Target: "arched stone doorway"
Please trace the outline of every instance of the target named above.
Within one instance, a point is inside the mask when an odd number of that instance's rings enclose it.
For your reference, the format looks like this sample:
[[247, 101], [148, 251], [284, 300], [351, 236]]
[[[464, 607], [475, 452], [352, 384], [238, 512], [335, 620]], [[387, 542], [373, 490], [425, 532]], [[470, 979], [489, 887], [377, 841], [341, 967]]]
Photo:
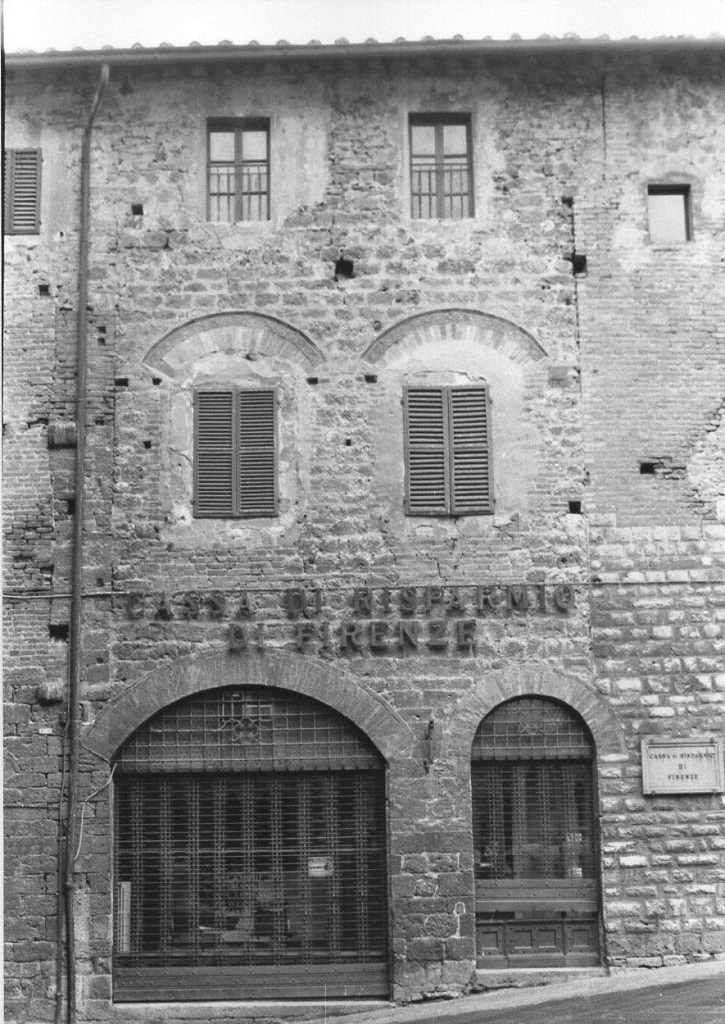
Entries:
[[270, 686], [241, 684], [202, 690], [162, 708], [127, 736], [114, 757], [114, 1000], [145, 1001], [387, 996], [389, 992], [385, 818], [385, 760], [364, 733], [346, 717], [312, 697]]
[[590, 731], [579, 714], [562, 702], [548, 697], [520, 696], [499, 704], [482, 721], [473, 738], [471, 773], [478, 968], [584, 967], [600, 963], [595, 747]]

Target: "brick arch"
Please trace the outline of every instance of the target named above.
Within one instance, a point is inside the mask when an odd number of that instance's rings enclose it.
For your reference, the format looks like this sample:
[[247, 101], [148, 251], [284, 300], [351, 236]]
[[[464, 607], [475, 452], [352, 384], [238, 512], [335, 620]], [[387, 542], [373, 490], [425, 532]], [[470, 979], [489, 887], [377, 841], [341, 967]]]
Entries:
[[143, 361], [145, 365], [172, 378], [179, 378], [186, 375], [194, 362], [203, 356], [218, 352], [236, 353], [285, 359], [302, 364], [307, 370], [325, 361], [324, 353], [299, 330], [275, 318], [261, 314], [240, 311], [212, 314], [195, 319], [173, 329], [151, 347]]
[[180, 659], [143, 677], [104, 706], [93, 723], [84, 730], [82, 743], [87, 748], [109, 762], [127, 738], [157, 711], [185, 697], [218, 687], [248, 685], [273, 687], [309, 696], [337, 711], [360, 728], [387, 761], [409, 754], [415, 740], [409, 726], [386, 701], [342, 669], [298, 655], [275, 652], [234, 654], [214, 652]]
[[411, 353], [424, 344], [441, 343], [452, 340], [463, 340], [471, 346], [482, 345], [496, 350], [515, 363], [524, 365], [536, 362], [546, 357], [548, 353], [532, 335], [512, 322], [498, 316], [471, 309], [452, 308], [418, 314], [394, 325], [374, 340], [362, 354], [362, 358], [372, 363], [385, 364], [402, 353]]
[[625, 756], [624, 733], [614, 713], [602, 696], [590, 685], [580, 680], [560, 674], [548, 666], [527, 664], [494, 671], [488, 674], [462, 698], [452, 715], [453, 724], [443, 745], [442, 756], [470, 759], [474, 735], [483, 718], [499, 704], [514, 697], [529, 696], [547, 697], [563, 702], [579, 713], [591, 732], [599, 759], [606, 756]]

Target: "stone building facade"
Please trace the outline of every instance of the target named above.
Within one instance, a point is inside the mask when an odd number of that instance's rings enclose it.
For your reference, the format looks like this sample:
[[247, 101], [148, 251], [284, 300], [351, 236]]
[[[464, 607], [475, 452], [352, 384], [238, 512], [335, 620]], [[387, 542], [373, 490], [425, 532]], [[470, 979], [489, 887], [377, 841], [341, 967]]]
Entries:
[[[725, 956], [725, 811], [722, 761], [725, 628], [725, 227], [723, 41], [541, 41], [191, 47], [11, 56], [7, 60], [5, 270], [5, 667], [7, 1012], [20, 1022], [52, 1019], [74, 983], [78, 1020], [123, 1020], [160, 1013], [177, 1018], [316, 1016], [321, 998], [410, 1000], [465, 991], [525, 968], [558, 971], [664, 965]], [[74, 552], [79, 276], [87, 271], [87, 364], [82, 547]], [[80, 257], [82, 141], [104, 62], [111, 70], [90, 133], [89, 257]], [[68, 702], [69, 643], [79, 645], [78, 706]], [[72, 631], [73, 560], [80, 555], [80, 634]], [[78, 765], [68, 764], [69, 722], [81, 718]]]

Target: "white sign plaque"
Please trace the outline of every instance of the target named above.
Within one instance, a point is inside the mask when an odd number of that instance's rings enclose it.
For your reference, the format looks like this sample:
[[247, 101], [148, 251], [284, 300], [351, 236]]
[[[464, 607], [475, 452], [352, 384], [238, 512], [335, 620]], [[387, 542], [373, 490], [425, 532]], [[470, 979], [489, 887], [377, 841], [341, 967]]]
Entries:
[[665, 740], [649, 737], [642, 740], [643, 794], [675, 794], [720, 793], [725, 791], [723, 764], [723, 748], [721, 739], [687, 740]]
[[320, 856], [308, 858], [308, 877], [313, 878], [330, 878], [333, 874], [333, 863], [331, 858]]

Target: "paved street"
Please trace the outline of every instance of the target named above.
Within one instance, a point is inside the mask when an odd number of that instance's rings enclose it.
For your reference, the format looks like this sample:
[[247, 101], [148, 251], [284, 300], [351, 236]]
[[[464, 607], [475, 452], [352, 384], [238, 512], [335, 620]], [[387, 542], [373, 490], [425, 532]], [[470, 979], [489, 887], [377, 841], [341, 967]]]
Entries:
[[624, 971], [605, 976], [587, 976], [554, 984], [494, 990], [457, 999], [411, 1004], [401, 1007], [381, 1007], [348, 1018], [352, 1024], [725, 1024], [725, 960], [644, 971]]
[[[539, 1005], [486, 1009], [483, 1001], [478, 1010], [446, 1018], [447, 1024], [477, 1024], [489, 1021], [493, 1024], [604, 1024], [725, 1024], [725, 977], [710, 978], [662, 988], [610, 993], [556, 1000]], [[421, 1016], [419, 1024], [440, 1024], [440, 1019]]]

